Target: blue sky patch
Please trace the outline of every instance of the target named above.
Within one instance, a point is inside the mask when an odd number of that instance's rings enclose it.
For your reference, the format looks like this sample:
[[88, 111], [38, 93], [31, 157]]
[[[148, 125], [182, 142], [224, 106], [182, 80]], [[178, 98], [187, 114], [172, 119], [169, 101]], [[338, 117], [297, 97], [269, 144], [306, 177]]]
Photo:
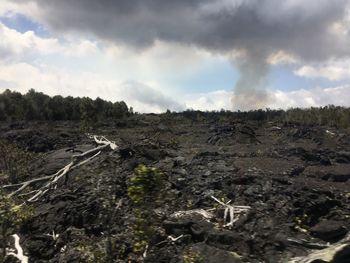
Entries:
[[344, 83], [341, 81], [332, 81], [327, 79], [299, 77], [300, 76], [295, 75], [293, 71], [297, 69], [300, 65], [294, 66], [296, 65], [274, 65], [276, 66], [271, 66], [269, 74], [269, 84], [272, 89], [286, 91], [292, 91], [302, 89], [307, 89], [316, 87], [325, 88], [332, 86], [338, 85]]
[[207, 63], [202, 67], [194, 74], [187, 76], [181, 77], [175, 80], [175, 85], [184, 91], [189, 90], [193, 93], [202, 93], [220, 90], [232, 90], [239, 76], [237, 71], [232, 65], [229, 61], [224, 61], [220, 60], [214, 63]]
[[13, 29], [19, 32], [24, 33], [28, 31], [33, 31], [37, 35], [43, 38], [46, 38], [50, 36], [50, 33], [40, 24], [26, 16], [18, 13], [0, 17], [0, 22], [2, 23], [9, 28]]

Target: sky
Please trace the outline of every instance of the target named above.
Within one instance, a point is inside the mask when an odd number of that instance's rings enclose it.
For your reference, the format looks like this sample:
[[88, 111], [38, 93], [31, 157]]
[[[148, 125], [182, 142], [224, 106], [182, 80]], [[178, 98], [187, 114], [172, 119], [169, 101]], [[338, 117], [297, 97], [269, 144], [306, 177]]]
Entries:
[[7, 89], [26, 93], [30, 88], [50, 95], [99, 97], [111, 101], [124, 101], [137, 112], [163, 112], [167, 110], [178, 111], [187, 109], [210, 110], [248, 110], [262, 108], [283, 108], [333, 105], [350, 106], [350, 0], [179, 0], [175, 1], [155, 0], [0, 0], [0, 93]]

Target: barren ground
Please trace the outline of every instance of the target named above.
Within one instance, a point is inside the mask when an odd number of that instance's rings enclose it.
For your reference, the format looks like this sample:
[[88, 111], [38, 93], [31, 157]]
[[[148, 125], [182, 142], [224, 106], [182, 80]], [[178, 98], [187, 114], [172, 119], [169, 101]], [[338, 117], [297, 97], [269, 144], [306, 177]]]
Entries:
[[[327, 127], [286, 126], [280, 123], [231, 122], [227, 123], [193, 122], [181, 119], [165, 120], [154, 114], [128, 122], [124, 125], [106, 125], [93, 132], [116, 142], [120, 147], [116, 152], [106, 151], [91, 162], [71, 173], [66, 184], [62, 183], [34, 204], [34, 217], [22, 226], [19, 233], [22, 245], [31, 262], [96, 262], [99, 256], [102, 261], [106, 240], [110, 241], [109, 255], [113, 258], [113, 262], [206, 262], [213, 263], [236, 262], [288, 262], [292, 257], [306, 256], [328, 242], [335, 243], [347, 239], [350, 226], [350, 132]], [[69, 163], [72, 155], [94, 147], [94, 142], [82, 133], [76, 123], [58, 122], [54, 123], [35, 123], [1, 124], [0, 136], [17, 143], [20, 147], [40, 154], [32, 163], [29, 179], [54, 173]], [[129, 197], [127, 191], [130, 180], [138, 163], [157, 168], [166, 176], [166, 182], [162, 190], [161, 197], [148, 208], [155, 217], [147, 223], [152, 226], [154, 233], [148, 242], [146, 257], [133, 253], [135, 242], [133, 227], [135, 219], [135, 205]], [[211, 196], [233, 205], [250, 206], [249, 212], [236, 216], [238, 220], [230, 227], [224, 227], [224, 209]], [[173, 213], [203, 208], [215, 216], [209, 220], [195, 213], [175, 217]], [[317, 262], [350, 262], [350, 245], [332, 259]], [[172, 242], [169, 237], [182, 237]], [[50, 236], [53, 232], [58, 235], [57, 239]]]

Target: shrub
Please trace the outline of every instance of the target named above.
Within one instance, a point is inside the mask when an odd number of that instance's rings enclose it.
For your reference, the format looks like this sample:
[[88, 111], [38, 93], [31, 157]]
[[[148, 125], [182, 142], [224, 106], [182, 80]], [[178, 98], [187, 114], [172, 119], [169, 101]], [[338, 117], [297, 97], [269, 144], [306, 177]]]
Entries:
[[103, 263], [110, 262], [107, 255], [105, 250], [104, 249], [104, 244], [96, 243], [91, 242], [93, 241], [80, 241], [74, 248], [78, 253], [80, 257], [80, 258], [83, 262], [92, 263]]
[[191, 247], [190, 249], [186, 250], [183, 254], [183, 262], [186, 263], [200, 263], [204, 262], [204, 261], [200, 254], [192, 249]]
[[1, 244], [1, 248], [2, 252], [0, 256], [0, 262], [5, 259], [6, 255], [6, 248], [8, 240], [10, 233], [16, 231], [23, 222], [27, 220], [32, 216], [33, 212], [32, 208], [28, 206], [16, 205], [15, 200], [7, 196], [2, 192], [0, 190], [0, 218]]
[[152, 209], [158, 202], [163, 193], [164, 183], [164, 174], [158, 171], [157, 169], [148, 167], [144, 165], [139, 165], [135, 170], [133, 176], [130, 181], [130, 184], [128, 188], [128, 195], [135, 205], [134, 212], [135, 220], [132, 228], [135, 240], [134, 239], [133, 252], [140, 255], [145, 250], [148, 243], [154, 233], [154, 229], [153, 225], [155, 224], [156, 217]]
[[144, 165], [139, 165], [134, 172], [134, 176], [131, 178], [129, 187], [128, 188], [128, 195], [132, 201], [136, 204], [145, 203], [156, 200], [164, 184], [164, 175], [154, 168], [150, 168]]
[[30, 161], [32, 158], [31, 154], [17, 147], [16, 145], [5, 140], [0, 140], [0, 170], [4, 175], [8, 177], [8, 181], [11, 183], [16, 183], [26, 177], [29, 171], [28, 168]]

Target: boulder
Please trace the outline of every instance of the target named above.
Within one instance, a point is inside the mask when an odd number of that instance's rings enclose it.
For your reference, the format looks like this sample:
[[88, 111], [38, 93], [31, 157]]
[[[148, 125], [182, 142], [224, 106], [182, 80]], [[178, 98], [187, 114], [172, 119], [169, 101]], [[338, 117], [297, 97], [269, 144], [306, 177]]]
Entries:
[[329, 242], [332, 241], [337, 241], [341, 239], [346, 235], [348, 231], [346, 227], [343, 224], [343, 223], [331, 220], [324, 220], [314, 226], [310, 229], [311, 235], [315, 237]]

